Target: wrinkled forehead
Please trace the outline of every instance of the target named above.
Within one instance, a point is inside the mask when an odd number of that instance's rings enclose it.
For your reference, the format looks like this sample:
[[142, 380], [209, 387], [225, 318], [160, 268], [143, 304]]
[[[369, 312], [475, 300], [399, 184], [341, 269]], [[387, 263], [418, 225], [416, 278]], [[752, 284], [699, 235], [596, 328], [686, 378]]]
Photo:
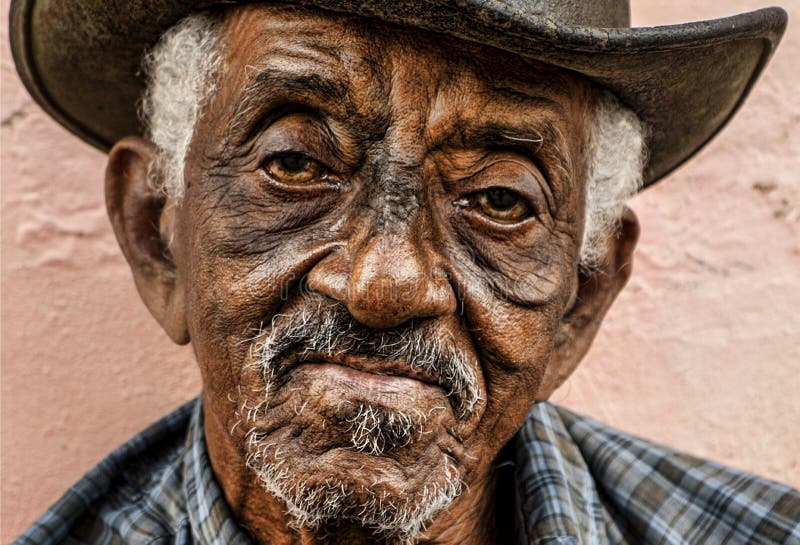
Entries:
[[426, 119], [427, 130], [435, 130], [436, 125], [471, 124], [479, 121], [485, 125], [493, 125], [492, 115], [504, 127], [508, 121], [547, 119], [557, 124], [582, 116], [589, 100], [590, 85], [585, 79], [548, 65], [523, 59], [510, 53], [417, 29], [403, 28], [358, 17], [291, 6], [259, 5], [250, 4], [228, 11], [224, 29], [225, 63], [220, 90], [237, 109], [232, 113], [240, 122], [257, 109], [264, 96], [289, 95], [322, 110], [380, 124], [395, 113]]

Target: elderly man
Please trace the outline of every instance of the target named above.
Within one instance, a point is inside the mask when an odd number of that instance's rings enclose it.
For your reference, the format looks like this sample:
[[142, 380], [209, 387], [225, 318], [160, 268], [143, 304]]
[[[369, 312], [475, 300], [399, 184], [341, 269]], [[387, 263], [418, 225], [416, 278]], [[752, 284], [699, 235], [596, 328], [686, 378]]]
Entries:
[[[630, 30], [622, 2], [306, 2], [307, 6], [254, 3], [216, 7], [180, 1], [116, 6], [90, 0], [65, 3], [18, 0], [12, 7], [15, 61], [33, 96], [66, 127], [109, 152], [106, 187], [109, 216], [144, 303], [175, 343], [191, 342], [203, 376], [204, 395], [128, 442], [84, 478], [19, 539], [18, 543], [459, 543], [800, 543], [800, 494], [792, 489], [634, 439], [544, 402], [581, 360], [611, 303], [627, 280], [639, 226], [624, 200], [672, 170], [702, 146], [730, 117], [778, 42], [786, 17], [777, 9], [675, 28]], [[141, 129], [133, 109], [143, 84], [136, 69], [143, 50], [146, 88], [141, 96]]]

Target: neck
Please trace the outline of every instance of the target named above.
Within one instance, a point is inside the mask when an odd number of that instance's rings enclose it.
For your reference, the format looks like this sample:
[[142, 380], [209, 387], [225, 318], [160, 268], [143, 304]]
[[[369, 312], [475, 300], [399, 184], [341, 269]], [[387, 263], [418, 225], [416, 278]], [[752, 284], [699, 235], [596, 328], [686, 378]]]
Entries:
[[[243, 455], [234, 447], [224, 427], [209, 409], [209, 403], [205, 403], [205, 435], [212, 467], [230, 508], [238, 523], [247, 528], [257, 543], [273, 545], [327, 545], [332, 544], [365, 545], [372, 544], [391, 545], [387, 540], [377, 537], [367, 528], [344, 521], [314, 529], [295, 529], [290, 526], [291, 521], [282, 502], [263, 489], [251, 471], [246, 467]], [[494, 502], [495, 498], [496, 476], [490, 466], [476, 478], [466, 483], [465, 491], [446, 509], [439, 513], [428, 525], [423, 537], [414, 543], [432, 545], [494, 545], [496, 541]]]

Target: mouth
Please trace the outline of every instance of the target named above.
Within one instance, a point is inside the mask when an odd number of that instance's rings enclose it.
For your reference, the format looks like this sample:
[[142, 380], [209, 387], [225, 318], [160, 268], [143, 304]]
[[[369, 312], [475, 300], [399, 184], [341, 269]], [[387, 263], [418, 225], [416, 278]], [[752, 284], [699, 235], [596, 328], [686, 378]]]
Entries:
[[350, 375], [378, 380], [385, 379], [388, 383], [395, 379], [409, 379], [438, 387], [447, 392], [446, 385], [434, 375], [405, 361], [396, 359], [392, 360], [379, 360], [346, 354], [324, 354], [311, 352], [298, 359], [298, 364], [306, 364], [315, 363], [325, 365], [333, 365], [341, 367], [348, 371], [354, 371]]
[[403, 360], [397, 359], [388, 360], [344, 354], [329, 354], [318, 352], [309, 352], [296, 355], [280, 366], [280, 376], [276, 378], [276, 386], [280, 387], [292, 380], [299, 379], [306, 383], [308, 393], [319, 395], [337, 392], [340, 399], [373, 403], [378, 403], [390, 409], [407, 410], [412, 407], [441, 406], [444, 400], [455, 412], [458, 399], [438, 377]]
[[440, 407], [445, 400], [458, 420], [473, 419], [482, 399], [476, 361], [469, 353], [455, 346], [453, 339], [421, 326], [402, 331], [378, 331], [366, 330], [330, 312], [317, 311], [323, 315], [317, 318], [298, 312], [287, 314], [265, 334], [256, 337], [251, 354], [254, 358], [248, 368], [259, 373], [269, 393], [281, 390], [291, 382], [296, 384], [289, 389], [295, 392], [298, 380], [322, 393], [330, 382], [337, 384], [339, 393], [355, 397], [359, 389], [367, 393], [373, 389], [384, 391], [402, 390], [409, 393], [415, 391]]
[[441, 388], [412, 378], [380, 374], [356, 370], [351, 367], [328, 363], [305, 363], [296, 368], [298, 372], [319, 373], [325, 377], [325, 382], [329, 388], [338, 388], [349, 392], [352, 396], [366, 400], [379, 402], [388, 407], [405, 405], [410, 401], [417, 401], [420, 397], [434, 393], [443, 394]]
[[[452, 392], [439, 378], [402, 360], [391, 360], [375, 359], [347, 354], [326, 354], [318, 352], [309, 352], [298, 356], [282, 367], [278, 384], [288, 381], [290, 376], [304, 376], [313, 380], [318, 388], [332, 388], [341, 390], [356, 398], [380, 402], [388, 407], [406, 405], [411, 401], [418, 401], [422, 398], [441, 397], [453, 398]], [[455, 400], [449, 399], [451, 404]]]

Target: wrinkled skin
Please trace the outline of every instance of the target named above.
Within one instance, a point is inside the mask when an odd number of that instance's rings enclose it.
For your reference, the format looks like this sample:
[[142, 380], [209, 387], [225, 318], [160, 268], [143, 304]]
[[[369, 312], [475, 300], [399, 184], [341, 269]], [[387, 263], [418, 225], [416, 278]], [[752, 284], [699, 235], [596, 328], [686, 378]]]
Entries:
[[[359, 361], [309, 362], [288, 372], [255, 420], [290, 457], [293, 470], [306, 477], [358, 483], [380, 477], [382, 492], [399, 495], [412, 493], [434, 478], [444, 452], [469, 488], [427, 525], [426, 538], [435, 543], [495, 543], [493, 461], [536, 401], [546, 399], [584, 355], [609, 305], [627, 280], [638, 227], [628, 210], [617, 234], [609, 238], [607, 263], [591, 272], [579, 272], [578, 255], [583, 225], [588, 120], [593, 102], [592, 85], [578, 77], [504, 53], [427, 33], [293, 8], [250, 6], [226, 12], [224, 31], [226, 51], [216, 93], [198, 122], [186, 161], [186, 193], [180, 204], [165, 198], [148, 183], [148, 167], [157, 150], [138, 136], [121, 140], [110, 153], [107, 180], [108, 212], [145, 304], [175, 342], [192, 342], [203, 377], [207, 441], [212, 465], [235, 517], [260, 541], [271, 543], [375, 543], [371, 530], [344, 519], [314, 530], [290, 528], [283, 504], [264, 490], [244, 463], [246, 450], [241, 407], [256, 406], [263, 396], [263, 378], [246, 367], [253, 357], [253, 335], [277, 313], [288, 313], [303, 305], [303, 290], [341, 302], [356, 321], [368, 328], [390, 330], [421, 322], [452, 342], [473, 362], [481, 399], [466, 417], [454, 409], [443, 388], [412, 378], [405, 362]], [[429, 413], [424, 435], [379, 457], [347, 447], [346, 429], [324, 424], [343, 401], [358, 401]]]

